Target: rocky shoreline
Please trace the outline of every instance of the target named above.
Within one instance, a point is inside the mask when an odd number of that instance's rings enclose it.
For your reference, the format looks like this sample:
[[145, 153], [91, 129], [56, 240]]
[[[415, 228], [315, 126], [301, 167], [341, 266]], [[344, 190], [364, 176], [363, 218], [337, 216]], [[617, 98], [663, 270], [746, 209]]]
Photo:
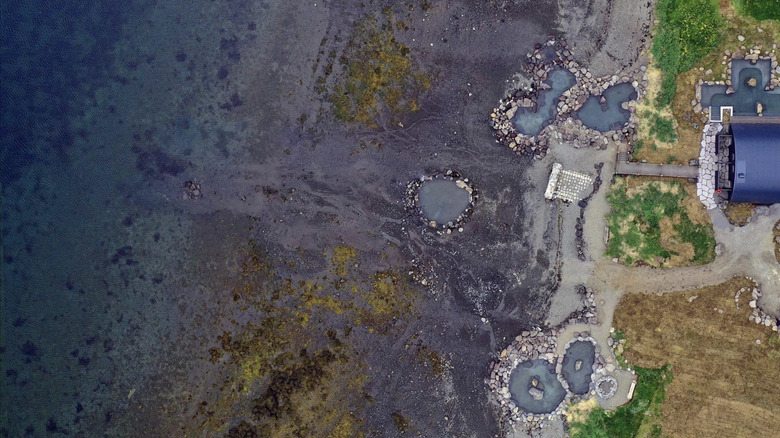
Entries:
[[[519, 88], [513, 91], [499, 102], [490, 115], [490, 123], [495, 131], [496, 142], [514, 151], [519, 155], [531, 155], [537, 160], [545, 157], [552, 139], [569, 143], [576, 147], [594, 147], [605, 149], [610, 140], [616, 141], [627, 140], [632, 144], [636, 141], [635, 129], [636, 125], [635, 115], [636, 101], [645, 95], [647, 84], [646, 67], [642, 66], [636, 71], [595, 78], [586, 68], [570, 58], [572, 54], [567, 48], [566, 42], [549, 37], [545, 44], [537, 44], [534, 52], [528, 54], [524, 71], [532, 77], [531, 85]], [[621, 128], [603, 132], [597, 131], [586, 126], [574, 115], [591, 96], [600, 96], [607, 88], [621, 83], [631, 83], [637, 95], [636, 99], [622, 103], [622, 108], [630, 112], [629, 121]], [[549, 73], [556, 69], [566, 69], [574, 75], [576, 83], [559, 98], [553, 118], [537, 136], [527, 136], [519, 132], [511, 121], [519, 108], [537, 109], [540, 92], [544, 92], [550, 87], [544, 83]], [[547, 55], [551, 49], [556, 54], [549, 60]]]

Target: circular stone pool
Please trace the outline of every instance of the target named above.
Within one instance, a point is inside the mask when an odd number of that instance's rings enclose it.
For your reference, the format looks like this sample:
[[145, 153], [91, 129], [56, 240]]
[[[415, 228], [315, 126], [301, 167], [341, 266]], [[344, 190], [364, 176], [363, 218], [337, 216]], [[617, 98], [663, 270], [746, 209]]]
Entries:
[[433, 179], [422, 184], [418, 192], [419, 204], [423, 214], [428, 221], [432, 221], [438, 224], [446, 224], [450, 222], [455, 221], [464, 213], [471, 203], [471, 195], [466, 184], [459, 180], [439, 179]]
[[566, 391], [563, 386], [558, 380], [554, 369], [550, 363], [542, 359], [520, 362], [512, 372], [510, 377], [509, 388], [510, 393], [518, 407], [534, 414], [541, 414], [553, 412], [560, 404], [566, 396]]
[[589, 341], [576, 341], [569, 345], [563, 358], [561, 374], [568, 383], [570, 391], [576, 394], [584, 394], [588, 392], [591, 379], [592, 367], [595, 361], [595, 345]]

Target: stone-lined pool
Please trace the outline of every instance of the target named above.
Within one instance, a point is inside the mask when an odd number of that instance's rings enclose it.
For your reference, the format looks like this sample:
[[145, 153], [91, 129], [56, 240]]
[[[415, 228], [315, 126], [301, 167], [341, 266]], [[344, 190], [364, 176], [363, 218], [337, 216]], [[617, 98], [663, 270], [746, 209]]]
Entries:
[[565, 91], [572, 87], [576, 82], [575, 76], [569, 71], [565, 69], [555, 69], [548, 73], [547, 79], [543, 82], [551, 87], [549, 89], [539, 91], [537, 102], [538, 103], [536, 112], [529, 108], [519, 108], [512, 120], [512, 122], [517, 130], [524, 135], [533, 136], [538, 134], [548, 125], [553, 121], [556, 115], [558, 101]]
[[[716, 115], [720, 113], [720, 108], [724, 106], [728, 106], [732, 107], [733, 115], [758, 115], [757, 104], [761, 102], [763, 115], [780, 115], [780, 90], [775, 90], [771, 92], [765, 90], [763, 84], [769, 82], [764, 77], [761, 69], [754, 67], [743, 67], [738, 73], [738, 78], [734, 83], [734, 93], [730, 94], [713, 94], [710, 100], [710, 106], [714, 107]], [[702, 85], [703, 93], [706, 86]]]
[[509, 385], [509, 391], [517, 406], [531, 413], [540, 414], [552, 412], [557, 408], [566, 396], [566, 390], [557, 378], [555, 370], [549, 362], [543, 359], [520, 362], [511, 373]]
[[434, 179], [423, 183], [419, 190], [419, 204], [423, 214], [428, 221], [434, 221], [439, 224], [445, 224], [449, 222], [457, 220], [460, 215], [469, 207], [471, 199], [470, 193], [465, 187], [458, 184], [458, 181], [446, 179]]
[[[576, 113], [576, 117], [580, 119], [584, 125], [600, 132], [606, 132], [615, 129], [621, 128], [630, 120], [630, 112], [620, 106], [624, 103], [637, 98], [637, 93], [631, 83], [626, 82], [614, 85], [606, 89], [601, 96], [590, 96], [582, 106]], [[602, 96], [606, 103], [600, 103]]]
[[569, 385], [570, 391], [576, 394], [584, 394], [588, 392], [591, 379], [592, 367], [595, 361], [595, 345], [589, 341], [576, 341], [569, 345], [563, 358], [561, 374]]

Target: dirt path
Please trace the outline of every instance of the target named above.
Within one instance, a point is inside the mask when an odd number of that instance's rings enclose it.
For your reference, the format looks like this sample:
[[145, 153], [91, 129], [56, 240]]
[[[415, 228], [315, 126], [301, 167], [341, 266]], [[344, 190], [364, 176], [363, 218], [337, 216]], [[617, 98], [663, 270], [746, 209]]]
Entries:
[[560, 161], [584, 170], [592, 162], [605, 161], [603, 176], [606, 184], [591, 200], [585, 212], [584, 238], [589, 259], [584, 262], [578, 260], [572, 248], [574, 226], [579, 208], [562, 207], [563, 227], [563, 241], [568, 242], [569, 248], [564, 246], [560, 286], [552, 300], [548, 324], [556, 325], [563, 321], [569, 313], [581, 304], [575, 290], [576, 284], [583, 284], [595, 290], [599, 324], [595, 325], [579, 325], [568, 327], [560, 334], [559, 344], [564, 345], [574, 332], [587, 330], [600, 345], [607, 364], [615, 365], [616, 371], [609, 373], [618, 378], [619, 386], [617, 393], [611, 400], [598, 400], [605, 409], [613, 409], [626, 401], [634, 377], [632, 373], [620, 370], [608, 344], [614, 312], [622, 296], [627, 293], [668, 293], [688, 290], [722, 283], [735, 276], [749, 276], [760, 285], [763, 295], [759, 303], [763, 310], [775, 316], [780, 315], [780, 266], [775, 259], [772, 238], [772, 228], [780, 217], [780, 206], [771, 207], [762, 215], [756, 216], [750, 224], [740, 228], [731, 226], [719, 209], [710, 211], [716, 240], [722, 250], [713, 262], [703, 266], [670, 268], [628, 267], [603, 257], [605, 248], [604, 239], [605, 218], [610, 208], [605, 196], [609, 190], [609, 177], [614, 171], [614, 155], [617, 146], [611, 143], [606, 151], [592, 151], [586, 156], [577, 151]]

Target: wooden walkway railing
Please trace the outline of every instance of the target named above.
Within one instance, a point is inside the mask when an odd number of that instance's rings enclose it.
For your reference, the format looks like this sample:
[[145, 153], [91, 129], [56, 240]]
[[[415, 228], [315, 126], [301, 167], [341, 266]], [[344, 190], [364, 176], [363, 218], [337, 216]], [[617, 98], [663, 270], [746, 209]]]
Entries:
[[674, 165], [669, 165], [629, 162], [627, 153], [619, 153], [617, 159], [615, 174], [624, 175], [657, 176], [674, 177], [678, 178], [695, 179], [698, 177], [698, 166]]

